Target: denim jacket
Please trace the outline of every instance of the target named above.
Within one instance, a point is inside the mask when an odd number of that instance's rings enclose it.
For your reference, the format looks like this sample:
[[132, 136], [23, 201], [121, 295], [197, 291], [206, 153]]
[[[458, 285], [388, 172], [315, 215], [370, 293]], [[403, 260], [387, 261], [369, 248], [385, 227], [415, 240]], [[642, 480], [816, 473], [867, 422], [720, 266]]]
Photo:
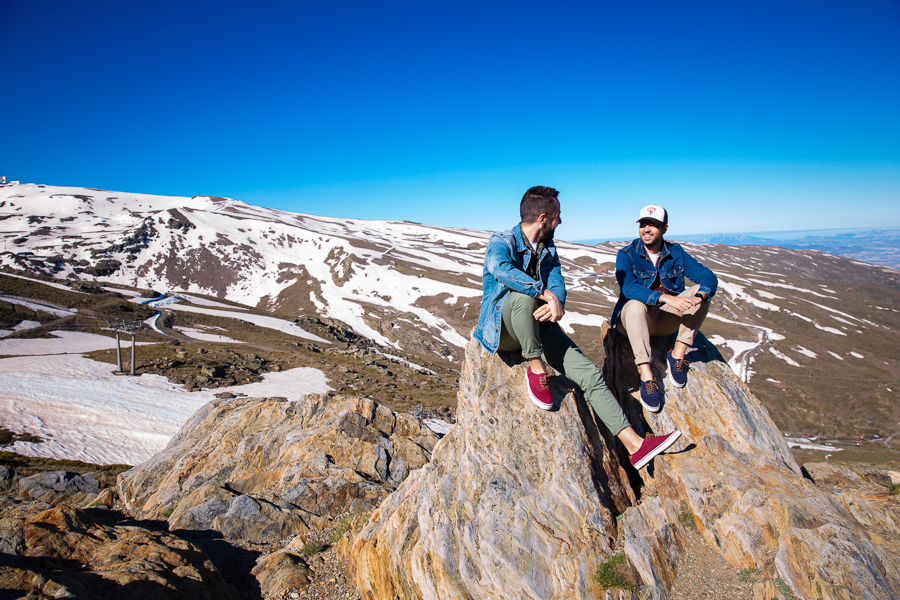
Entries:
[[706, 292], [711, 299], [716, 292], [718, 280], [713, 272], [701, 264], [676, 243], [663, 241], [659, 271], [648, 257], [643, 242], [639, 238], [618, 252], [616, 262], [616, 278], [620, 287], [620, 293], [611, 318], [610, 327], [615, 326], [618, 317], [625, 303], [629, 300], [637, 300], [651, 306], [656, 305], [662, 293], [650, 289], [659, 273], [660, 284], [673, 294], [677, 295], [685, 290], [684, 276], [700, 286], [698, 292]]
[[472, 335], [489, 351], [495, 354], [499, 345], [502, 316], [502, 303], [512, 290], [536, 298], [542, 294], [545, 289], [550, 289], [558, 298], [561, 304], [565, 305], [566, 290], [557, 251], [552, 240], [544, 240], [545, 246], [539, 260], [539, 280], [532, 279], [524, 271], [530, 260], [532, 251], [527, 248], [522, 238], [521, 223], [509, 231], [493, 234], [488, 243], [485, 256], [483, 274], [483, 295], [479, 321]]

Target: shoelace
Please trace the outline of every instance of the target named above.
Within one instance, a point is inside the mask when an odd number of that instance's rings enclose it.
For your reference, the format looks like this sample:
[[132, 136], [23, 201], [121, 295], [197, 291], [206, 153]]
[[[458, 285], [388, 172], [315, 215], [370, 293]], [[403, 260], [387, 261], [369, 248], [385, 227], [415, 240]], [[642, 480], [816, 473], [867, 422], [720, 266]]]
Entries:
[[681, 360], [676, 360], [676, 364], [675, 366], [676, 370], [683, 372], [687, 370], [689, 366], [690, 363], [685, 359], [679, 359]]
[[539, 381], [541, 390], [545, 390], [549, 389], [548, 378], [546, 374], [541, 374], [539, 377]]
[[653, 380], [645, 382], [646, 389], [648, 393], [655, 393], [655, 388], [658, 388], [658, 384]]

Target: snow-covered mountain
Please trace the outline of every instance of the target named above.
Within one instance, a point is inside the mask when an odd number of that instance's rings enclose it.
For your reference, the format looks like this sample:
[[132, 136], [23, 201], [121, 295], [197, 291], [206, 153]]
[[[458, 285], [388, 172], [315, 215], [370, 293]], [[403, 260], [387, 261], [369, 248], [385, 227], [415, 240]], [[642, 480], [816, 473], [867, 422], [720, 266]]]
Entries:
[[[71, 280], [96, 280], [145, 289], [203, 294], [289, 317], [316, 316], [337, 319], [383, 346], [453, 362], [476, 321], [480, 304], [482, 259], [489, 232], [435, 227], [415, 223], [342, 219], [283, 212], [216, 197], [168, 197], [27, 184], [0, 185], [0, 229], [4, 242], [0, 263], [9, 269]], [[896, 432], [900, 414], [895, 392], [900, 390], [900, 336], [900, 271], [810, 250], [790, 250], [774, 247], [685, 244], [685, 248], [719, 275], [720, 290], [704, 330], [736, 372], [768, 404], [777, 424], [791, 431]], [[622, 243], [588, 246], [557, 241], [569, 292], [563, 326], [594, 360], [602, 358], [599, 328], [609, 317], [618, 292], [614, 274], [615, 253]], [[510, 204], [510, 225], [514, 224], [517, 206]]]

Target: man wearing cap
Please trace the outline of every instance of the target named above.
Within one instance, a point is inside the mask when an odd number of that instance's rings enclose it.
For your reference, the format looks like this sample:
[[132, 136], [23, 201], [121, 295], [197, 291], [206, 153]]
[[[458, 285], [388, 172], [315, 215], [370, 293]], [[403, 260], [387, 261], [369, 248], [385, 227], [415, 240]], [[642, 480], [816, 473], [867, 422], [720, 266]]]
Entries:
[[664, 436], [641, 438], [630, 425], [616, 399], [609, 390], [598, 367], [589, 361], [558, 324], [564, 313], [566, 291], [559, 258], [553, 241], [555, 230], [562, 222], [557, 190], [542, 185], [527, 189], [520, 203], [521, 222], [510, 230], [492, 235], [487, 245], [483, 273], [483, 296], [480, 314], [473, 336], [492, 354], [498, 351], [519, 352], [526, 360], [524, 390], [534, 404], [544, 411], [554, 408], [545, 361], [577, 384], [601, 421], [624, 444], [634, 468], [641, 469], [655, 456], [669, 448], [682, 434], [676, 430]]
[[[667, 353], [668, 379], [675, 387], [683, 387], [686, 382], [689, 363], [684, 357], [709, 310], [709, 300], [716, 293], [717, 277], [690, 255], [678, 244], [666, 241], [662, 238], [668, 227], [668, 214], [660, 205], [649, 205], [642, 209], [639, 216], [639, 237], [618, 252], [616, 263], [616, 277], [620, 287], [620, 294], [611, 318], [611, 324], [628, 337], [641, 378], [640, 401], [647, 410], [657, 413], [661, 407], [660, 389], [651, 372], [651, 356], [650, 337], [669, 335], [678, 331], [675, 346]], [[685, 289], [685, 277], [696, 284]]]

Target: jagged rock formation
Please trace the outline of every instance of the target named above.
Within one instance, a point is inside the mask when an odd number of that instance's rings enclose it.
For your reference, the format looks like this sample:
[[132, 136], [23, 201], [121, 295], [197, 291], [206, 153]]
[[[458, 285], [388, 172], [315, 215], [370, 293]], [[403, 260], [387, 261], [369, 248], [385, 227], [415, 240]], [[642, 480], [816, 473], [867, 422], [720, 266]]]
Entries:
[[171, 529], [214, 530], [231, 539], [259, 540], [291, 537], [312, 528], [328, 527], [336, 515], [371, 510], [407, 477], [410, 471], [425, 465], [438, 438], [414, 416], [396, 413], [370, 400], [326, 394], [290, 402], [283, 399], [241, 399], [213, 401], [194, 414], [163, 452], [119, 477], [118, 490], [127, 507], [141, 517], [167, 519]]
[[[665, 385], [664, 355], [671, 342], [667, 339], [654, 339], [654, 368], [666, 394], [662, 412], [647, 415], [647, 428], [656, 432], [678, 428], [686, 434], [672, 452], [655, 460], [654, 468], [644, 476], [656, 478], [660, 495], [625, 513], [625, 551], [650, 591], [648, 598], [665, 598], [677, 572], [685, 531], [679, 523], [686, 517], [695, 522], [704, 541], [734, 567], [758, 570], [768, 579], [755, 585], [756, 598], [779, 598], [786, 589], [799, 599], [888, 599], [900, 596], [900, 561], [896, 560], [900, 541], [900, 518], [885, 504], [886, 494], [872, 496], [870, 488], [833, 493], [823, 471], [822, 487], [804, 478], [764, 407], [721, 361], [717, 350], [700, 335], [688, 358], [693, 360], [685, 389]], [[605, 336], [607, 381], [620, 399], [633, 409], [639, 380], [627, 339], [616, 333]]]
[[612, 551], [616, 534], [616, 516], [635, 500], [625, 470], [610, 447], [608, 432], [594, 423], [592, 413], [582, 399], [566, 389], [557, 377], [553, 394], [561, 403], [558, 411], [545, 412], [536, 408], [525, 394], [523, 366], [509, 368], [498, 357], [487, 354], [476, 340], [466, 346], [466, 360], [461, 378], [456, 426], [436, 445], [431, 462], [415, 473], [377, 509], [349, 546], [350, 568], [363, 599], [462, 598], [531, 598], [550, 599], [593, 598], [592, 569]]
[[[622, 448], [589, 418], [586, 405], [557, 384], [555, 394], [563, 399], [558, 412], [544, 413], [533, 408], [523, 389], [522, 367], [510, 368], [472, 341], [468, 346], [460, 387], [457, 425], [435, 448], [431, 462], [408, 478], [342, 547], [362, 597], [371, 600], [438, 598], [594, 598], [590, 575], [612, 549], [615, 535], [622, 534], [629, 563], [644, 583], [640, 598], [664, 600], [676, 579], [693, 523], [704, 541], [734, 567], [758, 574], [753, 594], [760, 600], [793, 596], [798, 599], [894, 599], [900, 592], [900, 521], [885, 502], [886, 490], [879, 495], [864, 485], [836, 491], [805, 478], [764, 407], [735, 376], [712, 345], [700, 336], [690, 358], [695, 360], [686, 389], [666, 388], [664, 411], [645, 420], [636, 397], [639, 378], [626, 339], [616, 334], [606, 335], [607, 379], [637, 429], [643, 432], [682, 429], [684, 440], [639, 474], [626, 464]], [[654, 480], [660, 495], [638, 499], [643, 483]], [[671, 340], [655, 340], [655, 356], [663, 356]], [[661, 379], [666, 373], [660, 361], [654, 365]]]
[[88, 512], [62, 505], [32, 515], [34, 501], [26, 501], [25, 505], [17, 507], [0, 519], [0, 590], [12, 593], [9, 597], [98, 599], [103, 598], [166, 598], [186, 600], [229, 600], [233, 597], [226, 583], [202, 549], [169, 533], [149, 531], [135, 526], [107, 525], [97, 522]]

